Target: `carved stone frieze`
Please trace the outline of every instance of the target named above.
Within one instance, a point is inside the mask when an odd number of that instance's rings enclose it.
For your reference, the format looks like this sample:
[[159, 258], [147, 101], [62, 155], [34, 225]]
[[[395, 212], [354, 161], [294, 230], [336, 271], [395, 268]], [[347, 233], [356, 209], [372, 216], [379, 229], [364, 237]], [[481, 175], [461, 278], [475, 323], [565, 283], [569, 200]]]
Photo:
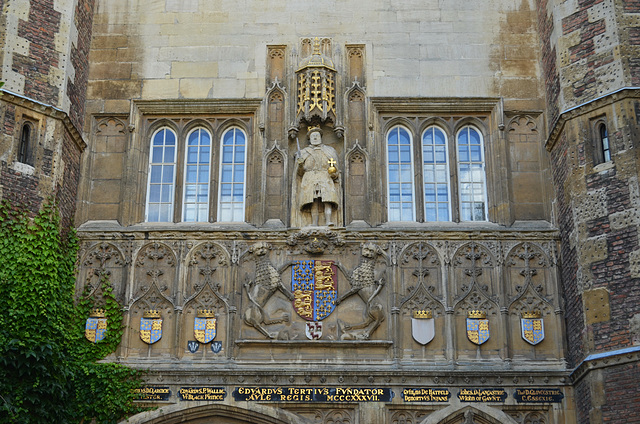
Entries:
[[326, 229], [313, 229], [309, 230], [305, 230], [295, 233], [288, 237], [287, 244], [292, 247], [292, 254], [300, 254], [304, 252], [308, 254], [317, 255], [325, 253], [333, 253], [336, 249], [345, 245], [345, 241], [340, 233]]
[[155, 284], [162, 292], [166, 292], [175, 285], [176, 260], [174, 251], [167, 244], [156, 242], [152, 242], [143, 246], [138, 253], [135, 264], [135, 287], [134, 296], [138, 297], [143, 293], [149, 290], [150, 284]]
[[120, 303], [124, 300], [123, 273], [124, 259], [122, 254], [114, 244], [104, 242], [100, 242], [88, 247], [83, 258], [81, 271], [84, 275], [85, 286], [83, 289], [85, 296], [96, 296], [102, 281], [108, 281], [114, 289], [114, 294]]
[[220, 289], [220, 283], [214, 282], [214, 274], [219, 267], [228, 267], [229, 263], [227, 252], [222, 249], [219, 245], [211, 242], [205, 242], [193, 248], [188, 263], [189, 281], [191, 285], [186, 287], [186, 291], [187, 295], [191, 295], [195, 291], [200, 290], [205, 284], [209, 284], [213, 287]]

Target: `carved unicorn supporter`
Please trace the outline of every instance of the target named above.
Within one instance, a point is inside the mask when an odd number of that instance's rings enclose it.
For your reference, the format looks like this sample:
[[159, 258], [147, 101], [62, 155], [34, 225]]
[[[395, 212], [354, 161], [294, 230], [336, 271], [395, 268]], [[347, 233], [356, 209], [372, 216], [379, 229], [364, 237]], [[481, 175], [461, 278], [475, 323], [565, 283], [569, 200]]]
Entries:
[[279, 273], [267, 257], [267, 253], [270, 247], [268, 243], [262, 242], [258, 242], [251, 247], [249, 252], [254, 254], [256, 259], [256, 264], [255, 279], [244, 284], [250, 303], [244, 313], [244, 321], [247, 325], [255, 328], [265, 336], [271, 339], [284, 337], [277, 332], [270, 332], [263, 326], [286, 322], [288, 322], [290, 318], [288, 314], [284, 314], [277, 318], [271, 318], [265, 310], [264, 306], [275, 293], [279, 289], [288, 299], [293, 300], [293, 295], [284, 286]]

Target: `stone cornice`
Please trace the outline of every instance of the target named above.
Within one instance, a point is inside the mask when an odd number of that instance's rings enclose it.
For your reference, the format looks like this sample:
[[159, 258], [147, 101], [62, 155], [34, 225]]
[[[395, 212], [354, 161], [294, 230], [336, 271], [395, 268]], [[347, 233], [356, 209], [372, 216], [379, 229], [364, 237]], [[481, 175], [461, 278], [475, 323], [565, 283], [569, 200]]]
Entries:
[[492, 112], [500, 103], [501, 98], [483, 98], [469, 97], [447, 98], [425, 98], [421, 97], [417, 98], [397, 97], [370, 97], [371, 104], [378, 113], [390, 112], [395, 113], [443, 113], [448, 112], [452, 113], [473, 112]]
[[256, 112], [261, 105], [262, 99], [169, 99], [165, 100], [133, 100], [133, 107], [143, 114], [148, 115], [196, 114], [232, 113], [243, 114], [251, 114]]
[[589, 373], [594, 370], [623, 365], [629, 363], [636, 363], [640, 362], [640, 346], [635, 346], [630, 348], [590, 355], [581, 362], [570, 375], [572, 382], [575, 384], [585, 377]]
[[590, 113], [598, 109], [612, 104], [619, 101], [631, 98], [640, 99], [640, 87], [626, 87], [618, 90], [595, 99], [566, 110], [560, 114], [550, 130], [548, 138], [545, 144], [547, 151], [551, 151], [555, 145], [566, 123], [571, 120], [582, 115]]
[[[127, 239], [131, 240], [154, 239], [175, 240], [184, 239], [233, 240], [257, 240], [284, 241], [292, 236], [309, 230], [290, 229], [286, 230], [258, 229], [247, 224], [231, 225], [218, 225], [214, 223], [202, 224], [151, 224], [143, 223], [124, 228], [114, 221], [85, 223], [77, 229], [78, 235], [81, 239], [110, 240]], [[397, 227], [361, 229], [353, 230], [341, 228], [330, 231], [348, 240], [355, 241], [366, 239], [383, 241], [404, 240], [468, 240], [537, 240], [552, 241], [559, 240], [559, 230], [548, 226], [504, 227], [488, 223], [483, 226], [474, 226], [467, 224], [452, 224], [439, 227], [433, 224], [418, 224], [405, 228]]]
[[61, 121], [81, 152], [87, 147], [87, 145], [80, 132], [71, 121], [67, 113], [59, 108], [29, 98], [0, 88], [1, 95], [0, 99], [5, 102], [29, 109], [35, 112]]

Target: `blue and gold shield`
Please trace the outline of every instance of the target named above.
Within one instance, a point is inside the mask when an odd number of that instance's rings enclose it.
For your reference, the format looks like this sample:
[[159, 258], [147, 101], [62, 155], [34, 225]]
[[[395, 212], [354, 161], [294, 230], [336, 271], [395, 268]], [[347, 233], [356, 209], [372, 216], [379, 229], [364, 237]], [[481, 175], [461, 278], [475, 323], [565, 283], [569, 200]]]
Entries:
[[533, 345], [540, 343], [544, 338], [544, 327], [542, 318], [521, 318], [521, 324], [522, 336], [524, 340]]
[[156, 342], [161, 339], [162, 335], [162, 318], [146, 318], [142, 317], [140, 324], [140, 337], [144, 342], [148, 344], [152, 344]]
[[107, 319], [103, 317], [89, 317], [86, 322], [85, 329], [85, 336], [89, 341], [94, 343], [104, 339], [106, 334], [107, 328]]
[[477, 345], [481, 345], [488, 340], [490, 335], [489, 328], [489, 323], [488, 319], [482, 319], [466, 318], [467, 328], [467, 336], [469, 340], [473, 343]]
[[292, 291], [294, 296], [293, 305], [294, 309], [299, 316], [308, 321], [321, 321], [333, 312], [337, 298], [337, 267], [333, 261], [309, 260], [305, 261], [295, 261], [292, 267]]
[[194, 323], [194, 335], [195, 339], [201, 343], [205, 344], [211, 342], [215, 338], [216, 334], [216, 318], [210, 317], [196, 317]]

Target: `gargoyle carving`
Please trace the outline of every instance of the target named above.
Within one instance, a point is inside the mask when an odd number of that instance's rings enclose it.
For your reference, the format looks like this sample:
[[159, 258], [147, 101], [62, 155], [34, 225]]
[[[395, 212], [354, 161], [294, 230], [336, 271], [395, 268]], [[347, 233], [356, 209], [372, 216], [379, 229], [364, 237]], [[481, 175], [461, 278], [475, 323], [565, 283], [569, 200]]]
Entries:
[[284, 322], [288, 322], [290, 318], [288, 314], [284, 314], [280, 317], [272, 319], [264, 309], [265, 305], [278, 289], [289, 299], [293, 301], [293, 295], [284, 287], [279, 273], [267, 257], [267, 253], [270, 247], [268, 243], [262, 242], [258, 242], [251, 247], [249, 251], [255, 255], [256, 263], [255, 279], [244, 284], [250, 303], [248, 307], [244, 312], [244, 322], [248, 325], [255, 328], [262, 334], [271, 339], [278, 338], [279, 334], [276, 332], [270, 332], [263, 326]]
[[373, 243], [368, 242], [363, 244], [361, 248], [361, 261], [348, 278], [350, 283], [351, 289], [337, 300], [337, 304], [356, 293], [362, 299], [366, 306], [363, 314], [364, 318], [362, 322], [352, 325], [348, 325], [339, 320], [338, 323], [341, 334], [340, 338], [344, 340], [352, 340], [357, 339], [368, 340], [373, 332], [377, 329], [385, 317], [383, 305], [378, 301], [377, 296], [383, 288], [385, 281], [381, 276], [375, 274], [375, 264], [377, 256], [382, 253], [381, 249]]

